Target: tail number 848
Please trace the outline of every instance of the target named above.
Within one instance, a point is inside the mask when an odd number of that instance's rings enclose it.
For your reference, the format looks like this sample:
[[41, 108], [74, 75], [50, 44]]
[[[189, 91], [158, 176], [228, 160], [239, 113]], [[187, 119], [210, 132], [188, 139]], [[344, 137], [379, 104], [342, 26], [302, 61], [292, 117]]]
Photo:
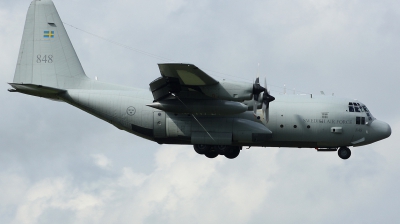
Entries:
[[39, 63], [53, 63], [53, 55], [37, 55], [37, 57], [36, 62]]

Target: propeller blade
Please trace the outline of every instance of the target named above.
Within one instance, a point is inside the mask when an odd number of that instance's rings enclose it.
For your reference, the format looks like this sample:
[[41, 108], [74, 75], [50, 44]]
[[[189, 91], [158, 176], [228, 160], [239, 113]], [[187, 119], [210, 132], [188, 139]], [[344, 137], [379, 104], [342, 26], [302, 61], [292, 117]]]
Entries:
[[269, 92], [267, 88], [267, 84], [266, 77], [264, 80], [265, 90], [263, 94], [262, 105], [262, 110], [266, 123], [268, 123], [269, 119], [269, 103], [275, 100], [275, 97], [274, 97], [270, 95], [270, 90]]
[[269, 109], [268, 109], [264, 111], [264, 115], [265, 121], [267, 124], [269, 121]]
[[263, 101], [262, 108], [263, 114], [267, 108], [267, 106]]
[[261, 86], [259, 80], [259, 78], [258, 75], [253, 85], [253, 112], [256, 117], [257, 117], [257, 109], [259, 97], [261, 92], [265, 91], [265, 88]]
[[[266, 91], [264, 90], [266, 89], [259, 84], [260, 83], [257, 83], [257, 82], [253, 84], [253, 95], [255, 100], [258, 101], [258, 100], [260, 93]], [[258, 80], [257, 78], [256, 82], [257, 80]]]
[[253, 96], [253, 112], [256, 117], [257, 106], [257, 102], [259, 101], [255, 100], [255, 96]]
[[[264, 87], [267, 91], [268, 88], [267, 87], [267, 81], [265, 76], [264, 79]], [[268, 92], [269, 92], [269, 91], [268, 90]]]

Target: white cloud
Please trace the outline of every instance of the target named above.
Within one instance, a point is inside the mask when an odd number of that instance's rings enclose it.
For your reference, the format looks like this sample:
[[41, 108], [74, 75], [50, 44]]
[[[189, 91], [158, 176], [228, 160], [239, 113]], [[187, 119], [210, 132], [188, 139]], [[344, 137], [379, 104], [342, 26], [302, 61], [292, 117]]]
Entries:
[[105, 155], [101, 154], [94, 154], [96, 155], [92, 155], [93, 159], [95, 160], [95, 164], [100, 167], [104, 169], [110, 168], [112, 165], [112, 163]]
[[[73, 178], [47, 178], [39, 181], [28, 187], [18, 192], [23, 195], [23, 199], [17, 202], [10, 201], [6, 202], [18, 206], [14, 222], [19, 223], [36, 223], [47, 210], [66, 210], [71, 212], [76, 223], [93, 222], [111, 219], [116, 216], [122, 223], [143, 222], [157, 214], [161, 215], [157, 219], [162, 219], [168, 222], [178, 222], [182, 219], [188, 221], [194, 217], [200, 222], [210, 222], [214, 223], [222, 221], [220, 214], [228, 215], [233, 222], [247, 221], [265, 198], [268, 187], [265, 179], [259, 179], [259, 175], [251, 174], [249, 170], [242, 175], [237, 169], [233, 172], [224, 173], [227, 163], [234, 161], [221, 158], [211, 160], [196, 154], [191, 147], [183, 146], [162, 146], [156, 154], [156, 167], [151, 174], [136, 173], [130, 167], [125, 167], [120, 170], [114, 170], [119, 174], [113, 177], [106, 177], [77, 186], [73, 184]], [[205, 217], [203, 213], [209, 213]]]
[[[42, 179], [32, 184], [22, 181], [24, 177], [16, 174], [10, 175], [23, 184], [18, 191], [21, 196], [16, 199], [1, 203], [17, 207], [14, 223], [38, 223], [48, 211], [67, 211], [74, 223], [104, 223], [117, 221], [121, 223], [141, 223], [149, 221], [172, 223], [185, 223], [195, 220], [200, 223], [214, 223], [229, 222], [233, 223], [256, 222], [267, 220], [274, 222], [280, 221], [290, 223], [302, 220], [314, 223], [341, 221], [342, 215], [337, 216], [338, 212], [367, 210], [375, 204], [379, 205], [383, 199], [388, 197], [385, 192], [391, 180], [389, 169], [399, 170], [398, 165], [394, 167], [382, 165], [389, 161], [392, 165], [396, 160], [389, 160], [394, 154], [388, 154], [371, 163], [358, 163], [356, 157], [346, 161], [340, 160], [335, 153], [320, 153], [305, 149], [285, 149], [253, 148], [244, 152], [235, 160], [228, 160], [222, 157], [211, 159], [196, 154], [190, 146], [161, 146], [155, 155], [155, 168], [148, 174], [135, 172], [131, 167], [110, 168], [115, 175], [102, 177], [76, 184], [73, 178], [59, 177]], [[360, 222], [365, 221], [365, 217], [358, 217], [353, 220]], [[15, 185], [12, 180], [9, 184], [3, 182], [3, 186]], [[400, 128], [399, 122], [393, 127], [394, 131]], [[365, 157], [360, 151], [357, 156]], [[386, 140], [385, 145], [392, 144]], [[394, 202], [386, 201], [390, 205]]]

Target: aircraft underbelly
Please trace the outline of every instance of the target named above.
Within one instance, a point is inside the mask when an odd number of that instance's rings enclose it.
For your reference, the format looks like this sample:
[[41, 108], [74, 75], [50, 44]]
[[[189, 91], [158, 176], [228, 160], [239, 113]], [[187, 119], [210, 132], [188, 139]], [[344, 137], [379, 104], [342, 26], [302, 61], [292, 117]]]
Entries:
[[[180, 144], [184, 143], [189, 144], [229, 145], [245, 144], [246, 145], [263, 145], [262, 143], [267, 141], [270, 139], [272, 132], [260, 122], [252, 121], [248, 119], [235, 117], [212, 116], [206, 117], [194, 117], [183, 114], [166, 113], [165, 121], [162, 116], [158, 116], [159, 112], [154, 112], [155, 116], [154, 125], [154, 134], [157, 142], [161, 143]], [[164, 122], [165, 124], [165, 130], [161, 127]], [[160, 135], [159, 131], [166, 135], [164, 136]], [[159, 118], [162, 120], [155, 120]]]

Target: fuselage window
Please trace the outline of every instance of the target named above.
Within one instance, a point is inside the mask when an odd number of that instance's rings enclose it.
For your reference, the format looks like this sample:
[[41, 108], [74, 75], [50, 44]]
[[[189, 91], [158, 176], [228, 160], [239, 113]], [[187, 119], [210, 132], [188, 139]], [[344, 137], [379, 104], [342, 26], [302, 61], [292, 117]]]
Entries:
[[356, 106], [355, 109], [356, 112], [360, 112], [360, 110], [358, 106]]
[[362, 124], [360, 125], [365, 125], [366, 121], [365, 123], [365, 117], [356, 117], [356, 124], [358, 125]]
[[349, 107], [351, 105], [352, 107], [353, 103], [351, 102], [349, 102]]
[[349, 106], [349, 112], [354, 112], [354, 107], [353, 106]]

